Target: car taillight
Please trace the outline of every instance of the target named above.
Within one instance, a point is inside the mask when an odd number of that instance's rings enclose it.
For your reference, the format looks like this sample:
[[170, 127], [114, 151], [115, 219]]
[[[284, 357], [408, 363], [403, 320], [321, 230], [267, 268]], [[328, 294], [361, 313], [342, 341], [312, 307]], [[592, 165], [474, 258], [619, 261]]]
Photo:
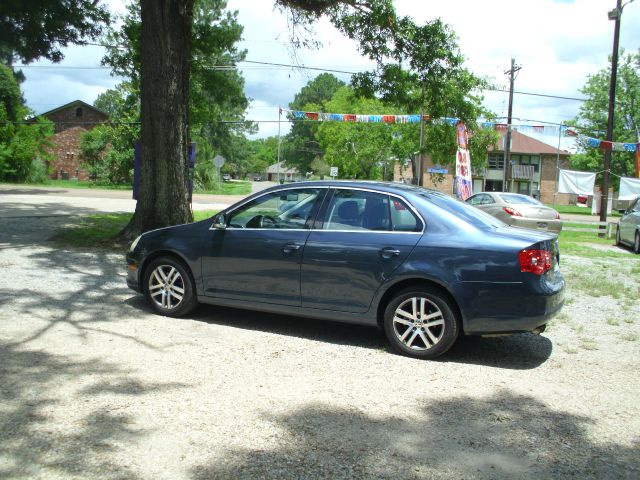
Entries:
[[560, 218], [561, 218], [559, 213], [557, 211], [556, 214], [555, 218], [556, 220], [560, 220]]
[[522, 214], [517, 210], [511, 207], [503, 207], [503, 210], [508, 214], [514, 216], [522, 216]]
[[519, 261], [521, 269], [521, 272], [529, 272], [537, 275], [541, 275], [552, 268], [552, 253], [546, 250], [528, 250], [526, 249], [519, 252]]

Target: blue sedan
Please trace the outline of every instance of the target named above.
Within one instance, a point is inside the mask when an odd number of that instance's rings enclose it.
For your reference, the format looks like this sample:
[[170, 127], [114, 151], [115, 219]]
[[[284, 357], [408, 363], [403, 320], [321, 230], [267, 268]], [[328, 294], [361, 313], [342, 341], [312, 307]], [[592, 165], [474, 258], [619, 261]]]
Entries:
[[158, 314], [176, 317], [188, 314], [199, 302], [216, 305], [379, 326], [396, 352], [416, 358], [434, 358], [446, 352], [461, 334], [472, 335], [543, 331], [548, 320], [561, 309], [564, 299], [564, 281], [560, 272], [557, 238], [552, 234], [510, 227], [483, 212], [438, 192], [406, 185], [371, 182], [305, 182], [263, 190], [230, 207], [208, 220], [146, 232], [134, 241], [127, 255], [129, 287], [143, 294]]

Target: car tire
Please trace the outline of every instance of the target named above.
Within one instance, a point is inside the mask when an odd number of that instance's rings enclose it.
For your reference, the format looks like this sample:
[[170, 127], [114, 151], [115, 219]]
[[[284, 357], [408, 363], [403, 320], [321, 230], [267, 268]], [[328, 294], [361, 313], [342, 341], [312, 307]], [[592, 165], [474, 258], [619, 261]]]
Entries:
[[433, 359], [443, 354], [450, 349], [455, 342], [459, 334], [459, 322], [449, 299], [437, 289], [428, 288], [411, 287], [401, 291], [393, 297], [386, 307], [384, 315], [384, 328], [385, 334], [393, 349], [403, 355], [420, 359]]
[[622, 245], [620, 233], [620, 227], [618, 226], [616, 230], [616, 244], [617, 246], [621, 246]]
[[151, 262], [145, 270], [143, 282], [145, 297], [154, 310], [161, 315], [172, 317], [179, 317], [187, 314], [193, 310], [198, 303], [189, 269], [180, 261], [172, 257], [159, 257]]
[[636, 254], [640, 254], [640, 232], [636, 232], [635, 236], [634, 247], [633, 249]]

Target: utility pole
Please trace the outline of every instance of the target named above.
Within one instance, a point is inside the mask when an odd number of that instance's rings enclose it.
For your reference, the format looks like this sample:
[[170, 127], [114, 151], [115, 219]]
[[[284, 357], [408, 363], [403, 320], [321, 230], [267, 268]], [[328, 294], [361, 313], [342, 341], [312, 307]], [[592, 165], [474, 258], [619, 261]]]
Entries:
[[423, 82], [422, 87], [421, 103], [420, 120], [419, 149], [418, 161], [418, 165], [416, 169], [418, 178], [417, 185], [424, 186], [424, 164], [423, 151], [424, 145], [425, 127], [425, 123], [424, 119], [425, 115], [424, 111], [425, 93], [425, 86]]
[[503, 191], [510, 191], [511, 180], [510, 179], [511, 172], [510, 167], [511, 145], [511, 130], [512, 120], [513, 98], [515, 75], [521, 68], [521, 66], [515, 66], [515, 58], [511, 57], [511, 68], [503, 73], [508, 74], [510, 79], [509, 98], [507, 122], [507, 129], [505, 141], [504, 170], [504, 174]]
[[[617, 0], [616, 8], [608, 12], [608, 18], [615, 21], [610, 83], [609, 96], [608, 117], [606, 141], [612, 142], [613, 138], [614, 116], [616, 87], [620, 26], [620, 22], [622, 11], [622, 0]], [[606, 222], [607, 218], [608, 199], [609, 193], [610, 175], [612, 148], [604, 151], [604, 168], [602, 186], [602, 191], [600, 209], [600, 222]]]

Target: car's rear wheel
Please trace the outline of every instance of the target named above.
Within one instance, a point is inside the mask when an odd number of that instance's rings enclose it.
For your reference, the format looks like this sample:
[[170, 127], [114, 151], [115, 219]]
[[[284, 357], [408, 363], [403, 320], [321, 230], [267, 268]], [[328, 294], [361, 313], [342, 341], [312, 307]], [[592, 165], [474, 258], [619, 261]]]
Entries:
[[151, 262], [145, 271], [144, 280], [144, 289], [146, 298], [155, 311], [165, 316], [178, 317], [189, 313], [198, 304], [190, 274], [183, 263], [171, 257], [159, 257]]
[[392, 347], [401, 354], [415, 358], [426, 359], [436, 358], [449, 350], [456, 340], [459, 333], [459, 324], [449, 300], [436, 289], [411, 287], [400, 292], [390, 301], [385, 310], [384, 321], [384, 327], [385, 333]]
[[619, 246], [622, 244], [621, 242], [620, 227], [618, 226], [616, 230], [616, 245]]
[[635, 236], [634, 247], [634, 251], [636, 254], [640, 254], [640, 232], [636, 232]]

